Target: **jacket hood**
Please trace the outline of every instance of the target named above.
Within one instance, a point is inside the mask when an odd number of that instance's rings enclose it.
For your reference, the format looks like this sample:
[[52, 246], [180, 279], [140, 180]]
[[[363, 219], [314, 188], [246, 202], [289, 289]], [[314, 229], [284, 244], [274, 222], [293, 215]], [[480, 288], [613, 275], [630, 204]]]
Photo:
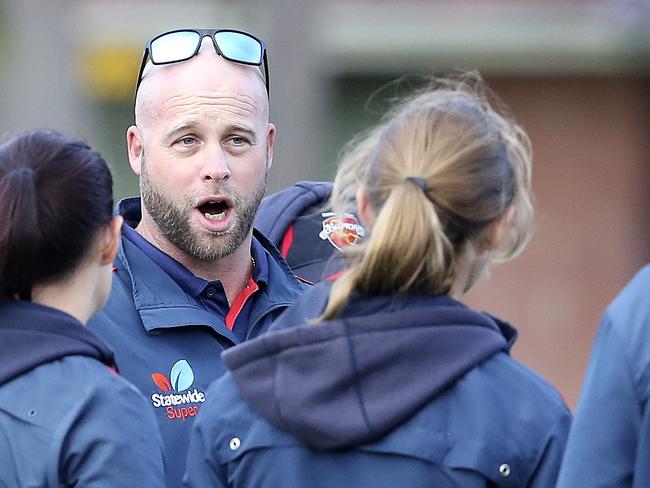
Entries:
[[328, 202], [333, 187], [332, 183], [326, 182], [301, 181], [288, 188], [263, 199], [256, 215], [255, 227], [267, 236], [276, 247], [280, 247], [284, 235], [289, 226], [300, 216], [305, 215], [306, 210], [319, 207], [323, 209], [328, 208]]
[[271, 240], [280, 250], [294, 272], [304, 280], [313, 283], [326, 279], [332, 279], [344, 267], [343, 250], [347, 246], [356, 244], [363, 238], [365, 231], [354, 214], [339, 216], [331, 212], [329, 201], [333, 185], [327, 182], [302, 181], [282, 191], [266, 197], [262, 202], [258, 210], [254, 225]]
[[267, 420], [312, 447], [319, 449], [345, 448], [373, 441], [380, 438], [408, 419], [472, 368], [499, 351], [508, 350], [509, 344], [502, 332], [509, 329], [496, 323], [492, 318], [474, 311], [448, 297], [399, 297], [392, 299], [354, 300], [343, 312], [340, 319], [316, 325], [303, 325], [271, 333], [223, 352], [222, 358], [243, 398]]
[[111, 367], [115, 367], [113, 354], [106, 344], [89, 331], [77, 320], [64, 312], [27, 301], [11, 300], [0, 301], [0, 356], [2, 360], [0, 364], [0, 386], [5, 383], [38, 366], [71, 355], [80, 355], [95, 358]]

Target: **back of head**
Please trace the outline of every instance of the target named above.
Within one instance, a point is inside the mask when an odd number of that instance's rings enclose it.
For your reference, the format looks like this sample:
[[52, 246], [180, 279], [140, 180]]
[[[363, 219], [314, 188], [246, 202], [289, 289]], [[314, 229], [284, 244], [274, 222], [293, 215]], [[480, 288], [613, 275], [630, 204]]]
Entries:
[[[338, 312], [353, 291], [366, 295], [410, 293], [437, 295], [449, 293], [458, 275], [461, 259], [480, 272], [490, 260], [505, 260], [518, 254], [528, 240], [532, 231], [531, 154], [530, 143], [525, 133], [510, 117], [495, 107], [479, 75], [474, 72], [455, 78], [439, 79], [397, 106], [376, 128], [372, 130], [350, 150], [353, 166], [376, 217], [370, 235], [362, 246], [350, 250], [351, 266], [334, 286], [323, 318], [330, 318]], [[485, 229], [505, 215], [511, 206], [515, 212], [506, 244], [493, 253], [485, 253]], [[349, 170], [350, 162], [342, 168]]]
[[5, 212], [0, 232], [0, 299], [15, 297], [30, 299], [33, 285], [63, 279], [77, 268], [89, 250], [98, 230], [111, 220], [113, 203], [111, 174], [103, 158], [85, 143], [52, 131], [39, 130], [18, 135], [0, 146], [0, 206]]

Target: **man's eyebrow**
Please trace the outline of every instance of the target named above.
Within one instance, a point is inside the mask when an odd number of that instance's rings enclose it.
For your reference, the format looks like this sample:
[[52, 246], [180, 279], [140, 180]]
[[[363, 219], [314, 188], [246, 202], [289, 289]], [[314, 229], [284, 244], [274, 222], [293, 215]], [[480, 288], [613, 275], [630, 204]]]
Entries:
[[168, 138], [174, 138], [184, 134], [189, 131], [193, 131], [199, 126], [194, 121], [188, 121], [190, 122], [185, 122], [169, 131], [166, 136]]
[[236, 123], [232, 123], [227, 128], [227, 132], [236, 132], [240, 133], [242, 132], [246, 134], [251, 140], [256, 141], [257, 139], [257, 132], [251, 128], [247, 126]]

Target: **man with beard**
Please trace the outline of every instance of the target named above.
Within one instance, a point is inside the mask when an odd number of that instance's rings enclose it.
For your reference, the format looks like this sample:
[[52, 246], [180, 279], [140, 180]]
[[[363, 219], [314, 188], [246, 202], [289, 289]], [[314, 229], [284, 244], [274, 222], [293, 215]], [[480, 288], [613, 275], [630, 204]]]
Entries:
[[187, 30], [167, 32], [153, 39], [145, 50], [136, 90], [135, 124], [126, 130], [130, 166], [139, 177], [141, 198], [128, 198], [117, 204], [124, 221], [121, 247], [114, 265], [115, 278], [108, 304], [88, 326], [115, 350], [121, 373], [141, 390], [156, 413], [164, 437], [168, 486], [181, 486], [190, 427], [200, 408], [208, 385], [224, 371], [220, 358], [222, 350], [265, 332], [272, 321], [302, 293], [302, 286], [268, 240], [251, 228], [254, 216], [263, 195], [272, 158], [275, 127], [268, 122], [268, 71], [264, 43], [247, 33], [230, 30]]

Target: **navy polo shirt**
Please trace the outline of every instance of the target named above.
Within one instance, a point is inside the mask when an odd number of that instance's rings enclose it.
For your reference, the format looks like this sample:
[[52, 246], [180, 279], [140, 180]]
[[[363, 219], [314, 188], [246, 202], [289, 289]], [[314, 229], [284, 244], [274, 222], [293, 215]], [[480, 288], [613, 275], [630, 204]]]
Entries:
[[260, 289], [268, 284], [268, 258], [260, 243], [253, 238], [251, 248], [251, 253], [254, 263], [252, 276], [245, 287], [238, 295], [232, 305], [228, 302], [222, 283], [218, 280], [209, 281], [196, 276], [182, 264], [152, 244], [130, 226], [134, 223], [129, 222], [122, 226], [122, 235], [137, 247], [173, 279], [183, 290], [187, 294], [191, 296], [207, 311], [219, 316], [240, 341], [245, 340], [248, 330], [250, 310], [255, 297]]

